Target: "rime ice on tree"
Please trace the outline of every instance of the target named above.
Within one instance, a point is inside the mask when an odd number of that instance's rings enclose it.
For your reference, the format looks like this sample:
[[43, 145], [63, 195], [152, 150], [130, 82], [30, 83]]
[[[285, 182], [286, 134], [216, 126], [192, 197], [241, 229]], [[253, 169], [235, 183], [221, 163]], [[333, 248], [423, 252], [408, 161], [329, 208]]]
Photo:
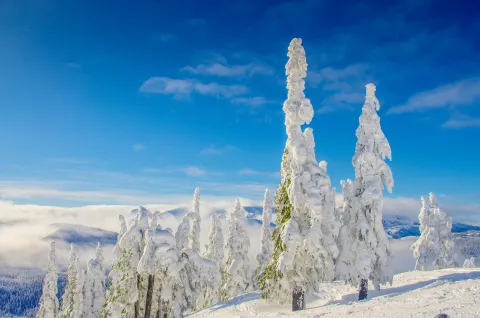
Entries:
[[95, 257], [88, 262], [85, 284], [84, 314], [83, 318], [95, 318], [99, 317], [104, 305], [105, 274], [103, 263], [104, 259], [102, 246], [98, 243], [95, 253]]
[[67, 280], [64, 293], [61, 300], [61, 304], [60, 311], [58, 316], [61, 318], [82, 318], [83, 314], [83, 302], [84, 298], [83, 291], [84, 283], [83, 278], [83, 272], [79, 265], [79, 261], [76, 256], [74, 243], [71, 246], [69, 261], [69, 265], [67, 271]]
[[326, 172], [326, 162], [318, 164], [315, 158], [313, 131], [309, 128], [302, 132], [301, 125], [310, 123], [314, 114], [313, 107], [304, 94], [307, 65], [301, 39], [296, 38], [291, 41], [288, 52], [289, 61], [286, 66], [288, 97], [283, 107], [286, 116], [285, 122], [288, 139], [282, 160], [282, 180], [275, 197], [277, 216], [277, 228], [273, 231], [274, 249], [271, 260], [259, 278], [259, 285], [263, 292], [262, 297], [284, 303], [291, 301], [293, 309], [304, 309], [304, 294], [317, 291], [320, 281], [331, 281], [334, 276], [334, 261], [338, 254], [336, 239], [338, 228], [335, 221], [334, 206], [334, 192], [330, 185], [330, 180]]
[[272, 239], [272, 235], [270, 227], [272, 210], [272, 204], [269, 189], [266, 189], [264, 198], [263, 207], [262, 221], [261, 236], [261, 248], [259, 252], [256, 257], [258, 263], [258, 267], [257, 272], [260, 273], [264, 270], [263, 269], [267, 264], [271, 257], [273, 249]]
[[223, 270], [224, 248], [225, 243], [223, 233], [222, 231], [220, 218], [216, 215], [211, 215], [211, 225], [210, 232], [208, 238], [208, 243], [206, 246], [206, 251], [204, 257], [209, 260], [215, 263], [221, 272]]
[[54, 240], [50, 245], [50, 250], [48, 259], [48, 263], [45, 277], [43, 283], [42, 290], [42, 294], [39, 303], [39, 308], [36, 317], [39, 318], [58, 318], [58, 312], [59, 302], [57, 296], [58, 289], [57, 284], [58, 277], [56, 265], [55, 244]]
[[225, 282], [222, 291], [224, 299], [229, 299], [249, 291], [251, 287], [251, 279], [249, 265], [248, 251], [250, 244], [248, 236], [245, 230], [245, 212], [238, 199], [236, 201], [235, 207], [229, 214], [229, 230], [226, 244], [227, 252], [227, 260], [225, 268]]
[[425, 197], [421, 197], [422, 207], [419, 215], [420, 229], [421, 234], [418, 240], [411, 247], [413, 254], [416, 259], [415, 270], [430, 270], [446, 268], [455, 266], [454, 238], [451, 232], [452, 224], [452, 220], [439, 206], [434, 194], [430, 193], [428, 201]]
[[359, 120], [360, 124], [356, 132], [357, 139], [356, 150], [352, 162], [355, 169], [355, 179], [353, 183], [349, 180], [341, 182], [344, 195], [343, 225], [339, 234], [340, 255], [336, 264], [336, 277], [342, 279], [354, 286], [360, 285], [360, 299], [366, 298], [368, 279], [372, 280], [374, 287], [378, 289], [380, 285], [392, 281], [393, 276], [392, 261], [393, 257], [390, 249], [388, 240], [382, 224], [383, 198], [383, 190], [385, 185], [390, 193], [394, 184], [391, 170], [385, 162], [385, 158], [391, 159], [391, 151], [390, 146], [380, 127], [380, 119], [376, 112], [381, 107], [375, 95], [376, 86], [371, 83], [366, 85], [366, 92], [365, 103]]

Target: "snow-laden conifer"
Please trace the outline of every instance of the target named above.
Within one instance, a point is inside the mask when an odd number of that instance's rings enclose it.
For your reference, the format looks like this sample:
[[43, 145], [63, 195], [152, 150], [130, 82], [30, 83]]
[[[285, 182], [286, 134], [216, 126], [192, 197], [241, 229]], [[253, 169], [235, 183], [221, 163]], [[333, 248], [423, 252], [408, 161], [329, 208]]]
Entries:
[[330, 180], [326, 172], [326, 162], [318, 164], [315, 158], [313, 131], [309, 128], [302, 132], [301, 125], [311, 122], [314, 112], [310, 100], [305, 97], [304, 91], [307, 66], [305, 53], [301, 39], [296, 38], [291, 41], [288, 52], [289, 61], [286, 66], [288, 97], [283, 107], [286, 117], [285, 122], [288, 139], [282, 160], [282, 180], [275, 196], [275, 208], [277, 215], [277, 226], [273, 233], [274, 249], [271, 260], [259, 278], [259, 285], [263, 292], [262, 297], [282, 303], [291, 302], [295, 310], [304, 308], [305, 293], [317, 291], [320, 281], [332, 281], [334, 271], [334, 261], [338, 254], [336, 239], [338, 228], [335, 221], [334, 193], [330, 186]]
[[339, 279], [343, 279], [354, 286], [360, 285], [360, 299], [366, 298], [369, 278], [373, 283], [375, 288], [379, 288], [381, 284], [392, 282], [393, 274], [392, 262], [393, 258], [382, 222], [383, 200], [383, 190], [385, 185], [390, 193], [394, 184], [391, 170], [385, 162], [385, 158], [391, 159], [391, 148], [381, 129], [379, 116], [377, 115], [380, 105], [375, 95], [376, 86], [371, 83], [366, 85], [366, 94], [365, 103], [359, 120], [360, 124], [356, 132], [357, 139], [356, 151], [352, 161], [355, 171], [355, 179], [353, 183], [349, 180], [341, 183], [344, 192], [343, 225], [339, 235], [340, 255], [336, 264], [336, 274]]
[[55, 243], [54, 241], [50, 244], [50, 248], [46, 273], [43, 284], [42, 289], [42, 294], [40, 298], [39, 304], [39, 308], [36, 317], [39, 318], [57, 318], [58, 314], [59, 302], [57, 296], [58, 289], [57, 284], [58, 277], [56, 264]]
[[221, 220], [217, 215], [213, 214], [211, 217], [211, 225], [209, 234], [208, 239], [208, 244], [204, 247], [206, 247], [206, 251], [204, 257], [209, 260], [215, 263], [221, 272], [223, 270], [224, 248], [225, 243], [223, 234], [221, 226]]
[[416, 259], [415, 270], [432, 270], [445, 268], [455, 266], [454, 238], [451, 232], [452, 221], [440, 207], [433, 193], [430, 193], [428, 201], [425, 197], [421, 197], [422, 207], [419, 215], [420, 229], [421, 235], [411, 248]]
[[268, 263], [271, 257], [273, 250], [272, 234], [270, 226], [271, 222], [272, 206], [272, 202], [270, 197], [270, 193], [269, 189], [266, 189], [264, 197], [263, 206], [262, 220], [261, 237], [260, 236], [261, 241], [260, 252], [256, 256], [257, 261], [258, 265], [256, 272], [258, 276], [263, 270]]
[[60, 309], [59, 316], [61, 318], [82, 318], [83, 312], [83, 302], [84, 298], [83, 294], [84, 278], [82, 269], [80, 267], [78, 258], [76, 256], [75, 245], [71, 243], [71, 247], [69, 261], [69, 265], [67, 271], [67, 280], [63, 296], [62, 296]]
[[145, 234], [149, 227], [149, 211], [143, 207], [139, 207], [131, 212], [135, 216], [128, 228], [119, 240], [117, 249], [120, 254], [115, 256], [109, 278], [110, 285], [107, 292], [104, 309], [100, 317], [128, 318], [135, 317], [135, 313], [141, 312], [144, 308], [140, 308], [141, 304], [145, 303], [147, 278], [145, 275], [137, 277], [137, 266], [140, 258], [143, 253], [145, 245]]
[[200, 227], [201, 223], [200, 208], [200, 189], [198, 186], [195, 190], [192, 205], [192, 211], [194, 214], [191, 225], [191, 229], [189, 235], [189, 240], [191, 243], [191, 248], [198, 253], [200, 253]]
[[227, 259], [225, 269], [225, 282], [222, 289], [222, 294], [224, 299], [229, 299], [249, 291], [251, 287], [251, 276], [249, 266], [248, 250], [250, 246], [249, 238], [245, 230], [245, 212], [239, 200], [237, 199], [235, 204], [235, 208], [228, 214], [229, 226], [229, 230], [226, 244], [225, 246], [227, 250]]
[[84, 316], [81, 318], [98, 318], [103, 308], [104, 303], [105, 283], [106, 278], [103, 264], [104, 260], [102, 245], [98, 243], [95, 253], [95, 257], [88, 262], [85, 283]]
[[468, 258], [464, 261], [463, 268], [475, 268], [476, 266], [475, 261], [475, 257], [470, 257], [472, 258]]

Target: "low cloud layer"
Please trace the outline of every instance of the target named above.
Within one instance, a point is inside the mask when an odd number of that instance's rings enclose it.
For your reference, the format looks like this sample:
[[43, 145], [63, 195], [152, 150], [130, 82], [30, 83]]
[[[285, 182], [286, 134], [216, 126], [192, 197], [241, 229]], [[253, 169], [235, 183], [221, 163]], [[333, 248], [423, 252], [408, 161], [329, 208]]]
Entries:
[[[68, 208], [55, 206], [21, 205], [6, 201], [0, 201], [0, 263], [12, 266], [31, 266], [43, 268], [46, 264], [47, 258], [48, 241], [42, 239], [59, 229], [51, 225], [55, 223], [75, 224], [117, 232], [119, 228], [118, 215], [131, 216], [130, 211], [136, 207], [127, 205], [92, 205]], [[201, 248], [206, 244], [210, 225], [210, 216], [212, 212], [220, 210], [230, 211], [234, 207], [235, 197], [226, 197], [202, 196], [201, 207], [202, 222], [201, 229]], [[420, 208], [420, 200], [413, 198], [385, 198], [384, 215], [388, 218], [403, 216], [413, 221], [417, 218]], [[439, 200], [445, 211], [453, 217], [454, 222], [462, 222], [479, 225], [480, 216], [480, 206], [473, 204], [463, 204], [443, 203]], [[408, 249], [412, 242], [395, 241], [393, 247], [398, 260], [395, 265], [396, 271], [408, 270], [413, 260]], [[145, 205], [149, 210], [164, 212], [181, 207], [187, 209], [191, 207], [191, 196], [177, 197], [175, 202], [171, 201], [166, 204]], [[255, 256], [259, 249], [260, 224], [250, 221], [247, 230], [251, 245], [249, 254], [252, 265], [255, 265]], [[58, 242], [58, 254], [59, 264], [63, 267], [67, 262], [69, 245], [63, 242]], [[93, 246], [79, 247], [78, 255], [84, 265], [93, 254]], [[175, 230], [180, 221], [174, 217], [162, 219], [161, 226]], [[261, 202], [240, 198], [243, 206], [261, 206]], [[107, 246], [106, 253], [107, 262], [111, 262], [112, 254], [112, 246]], [[223, 223], [224, 236], [227, 237], [228, 223], [224, 218]], [[342, 197], [339, 193], [336, 199], [338, 206], [342, 202]]]

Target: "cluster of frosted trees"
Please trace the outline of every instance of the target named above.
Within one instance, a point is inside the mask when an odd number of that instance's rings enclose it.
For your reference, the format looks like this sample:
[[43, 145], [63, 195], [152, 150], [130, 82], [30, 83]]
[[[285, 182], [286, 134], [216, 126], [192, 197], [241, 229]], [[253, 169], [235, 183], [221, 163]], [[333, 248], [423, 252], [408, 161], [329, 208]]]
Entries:
[[[224, 238], [219, 217], [213, 214], [211, 218], [211, 229], [204, 254], [200, 256], [200, 195], [198, 187], [194, 195], [192, 210], [184, 216], [175, 233], [170, 228], [163, 228], [157, 221], [158, 212], [152, 213], [142, 206], [132, 211], [135, 216], [127, 224], [124, 218], [120, 216], [121, 227], [118, 238], [118, 242], [114, 249], [114, 258], [108, 278], [108, 288], [105, 292], [106, 281], [101, 246], [97, 247], [95, 258], [89, 261], [86, 273], [81, 269], [72, 244], [67, 275], [67, 284], [60, 302], [57, 298], [57, 273], [55, 255], [55, 243], [52, 243], [37, 317], [48, 318], [85, 318], [110, 317], [114, 318], [169, 317], [181, 317], [186, 310], [197, 310], [244, 293], [253, 290], [253, 281], [248, 258], [249, 241], [245, 226], [245, 212], [238, 199], [234, 208], [228, 215], [229, 227], [227, 239]], [[262, 265], [269, 258], [272, 248], [270, 242], [270, 217], [272, 210], [268, 189], [265, 194], [263, 235], [265, 239], [257, 258]], [[224, 263], [224, 249], [228, 251]]]
[[98, 243], [95, 253], [95, 257], [88, 262], [86, 273], [80, 266], [79, 260], [76, 256], [75, 247], [72, 243], [71, 248], [67, 273], [67, 281], [64, 293], [61, 299], [61, 305], [59, 308], [59, 301], [57, 297], [57, 273], [55, 249], [55, 243], [51, 242], [48, 263], [38, 310], [37, 317], [54, 318], [58, 317], [87, 318], [97, 318], [102, 310], [104, 297], [105, 285], [105, 271], [103, 265], [104, 258], [101, 245]]

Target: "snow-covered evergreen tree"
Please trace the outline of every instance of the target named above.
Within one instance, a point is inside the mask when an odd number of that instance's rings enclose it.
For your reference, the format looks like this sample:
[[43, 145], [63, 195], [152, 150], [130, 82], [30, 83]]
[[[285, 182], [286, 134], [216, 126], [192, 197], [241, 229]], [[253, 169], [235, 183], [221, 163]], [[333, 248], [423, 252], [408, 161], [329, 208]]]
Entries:
[[334, 274], [334, 261], [338, 254], [336, 239], [338, 228], [335, 219], [334, 193], [330, 186], [330, 180], [326, 172], [326, 162], [318, 164], [315, 158], [313, 131], [309, 128], [302, 132], [302, 125], [311, 121], [314, 113], [310, 100], [305, 97], [304, 91], [307, 66], [305, 53], [301, 39], [295, 38], [290, 43], [288, 54], [289, 60], [286, 66], [288, 97], [283, 107], [286, 117], [285, 123], [288, 138], [282, 161], [282, 180], [275, 197], [275, 209], [277, 213], [277, 226], [273, 233], [274, 249], [271, 260], [259, 278], [259, 285], [263, 292], [262, 297], [282, 303], [292, 301], [292, 306], [295, 310], [304, 308], [304, 294], [317, 290], [321, 281], [332, 281]]
[[227, 248], [227, 260], [225, 268], [225, 282], [222, 289], [222, 295], [224, 299], [229, 299], [249, 291], [251, 287], [251, 276], [249, 266], [248, 250], [250, 246], [249, 238], [245, 230], [245, 212], [238, 198], [236, 201], [235, 207], [229, 214], [229, 230], [227, 240], [225, 247]]
[[183, 217], [175, 235], [176, 239], [177, 247], [180, 251], [185, 248], [190, 248], [194, 250], [198, 253], [200, 252], [200, 224], [201, 220], [200, 213], [200, 189], [198, 186], [195, 190], [193, 199], [192, 210]]
[[135, 317], [135, 313], [141, 312], [145, 309], [140, 307], [145, 303], [145, 300], [147, 287], [146, 286], [148, 278], [146, 275], [137, 276], [137, 266], [140, 258], [144, 252], [145, 242], [145, 234], [149, 227], [149, 211], [143, 207], [139, 207], [131, 212], [135, 217], [129, 227], [119, 240], [117, 249], [119, 256], [115, 255], [111, 271], [109, 275], [109, 280], [110, 284], [107, 292], [104, 309], [100, 317], [125, 318], [130, 318]]
[[271, 257], [273, 249], [272, 234], [270, 226], [271, 222], [272, 206], [272, 202], [270, 197], [270, 193], [269, 189], [266, 189], [264, 197], [263, 206], [262, 220], [261, 237], [261, 243], [260, 252], [256, 255], [257, 263], [258, 261], [257, 275], [260, 274], [268, 263]]
[[217, 215], [213, 214], [211, 217], [211, 226], [208, 238], [208, 244], [204, 247], [206, 247], [206, 251], [204, 257], [209, 260], [215, 263], [221, 272], [223, 270], [224, 248], [225, 243], [223, 234], [221, 226], [221, 220]]
[[83, 303], [84, 297], [83, 293], [84, 281], [83, 282], [84, 277], [83, 272], [79, 264], [79, 260], [76, 256], [75, 245], [71, 243], [71, 247], [69, 261], [69, 265], [67, 271], [67, 280], [64, 293], [62, 297], [59, 315], [60, 318], [82, 318], [83, 314]]
[[201, 223], [200, 208], [200, 188], [198, 187], [195, 189], [192, 207], [192, 212], [194, 213], [194, 217], [192, 219], [191, 229], [189, 235], [189, 240], [191, 243], [191, 248], [198, 253], [200, 253], [200, 227]]
[[103, 308], [104, 303], [105, 281], [105, 272], [103, 264], [104, 259], [102, 246], [98, 243], [95, 253], [95, 257], [88, 262], [85, 284], [84, 315], [82, 318], [98, 318]]
[[421, 234], [418, 240], [411, 247], [413, 254], [416, 259], [415, 270], [429, 270], [440, 269], [455, 266], [454, 238], [451, 232], [452, 221], [440, 207], [433, 193], [430, 193], [428, 201], [425, 197], [421, 197], [422, 207], [419, 216]]
[[58, 277], [56, 264], [55, 243], [54, 241], [50, 244], [50, 248], [47, 267], [42, 289], [42, 294], [39, 303], [39, 308], [36, 317], [39, 318], [57, 318], [58, 316], [59, 302], [57, 296], [58, 289], [57, 284]]
[[384, 184], [391, 193], [394, 183], [391, 171], [385, 162], [385, 158], [391, 159], [391, 151], [390, 146], [380, 127], [380, 119], [376, 112], [381, 107], [375, 95], [376, 86], [371, 83], [366, 85], [366, 94], [365, 103], [359, 120], [360, 124], [356, 132], [357, 139], [356, 151], [352, 161], [355, 171], [355, 179], [353, 183], [349, 180], [342, 183], [344, 194], [343, 225], [339, 235], [340, 255], [336, 264], [336, 276], [355, 286], [360, 285], [360, 299], [367, 298], [368, 280], [372, 281], [376, 289], [380, 288], [380, 284], [391, 283], [393, 278], [392, 255], [387, 237], [382, 224], [383, 196]]
[[475, 257], [471, 257], [471, 258], [468, 259], [468, 258], [464, 261], [463, 268], [475, 268], [476, 266], [475, 261]]

